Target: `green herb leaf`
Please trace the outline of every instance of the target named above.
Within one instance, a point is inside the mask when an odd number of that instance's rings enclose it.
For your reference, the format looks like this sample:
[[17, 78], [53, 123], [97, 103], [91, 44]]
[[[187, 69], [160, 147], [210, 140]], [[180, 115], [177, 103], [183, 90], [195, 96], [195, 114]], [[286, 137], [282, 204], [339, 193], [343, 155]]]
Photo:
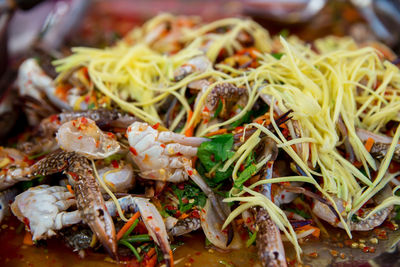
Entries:
[[257, 231], [253, 232], [255, 233], [250, 233], [252, 232], [249, 233], [250, 235], [249, 239], [246, 241], [246, 247], [250, 247], [255, 241], [256, 239]]
[[279, 32], [278, 36], [279, 35], [285, 38], [289, 36], [289, 30], [287, 29], [283, 29]]
[[226, 134], [222, 135], [218, 135], [211, 139], [210, 141], [204, 142], [201, 144], [198, 150], [197, 155], [201, 164], [197, 164], [197, 169], [201, 175], [210, 178], [205, 180], [212, 188], [222, 181], [229, 178], [232, 174], [233, 168], [229, 168], [227, 171], [223, 172], [219, 171], [219, 167], [216, 165], [221, 165], [222, 167], [224, 161], [233, 156], [234, 152], [232, 150], [234, 139], [232, 134]]
[[281, 58], [284, 54], [285, 53], [272, 53], [271, 55], [278, 60], [282, 59]]
[[130, 243], [141, 242], [148, 242], [152, 240], [150, 236], [147, 234], [140, 234], [142, 235], [137, 235], [126, 237], [120, 240], [124, 240]]
[[[178, 199], [179, 201], [179, 211], [183, 213], [184, 213], [190, 210], [195, 206], [204, 207], [204, 206], [206, 202], [206, 195], [202, 192], [200, 188], [193, 184], [185, 183], [183, 189], [178, 188], [176, 185], [172, 185], [171, 187], [174, 193]], [[185, 204], [184, 202], [185, 199]]]
[[236, 121], [231, 124], [231, 129], [233, 129], [237, 127], [243, 125], [241, 124], [247, 123], [251, 121], [250, 119], [252, 114], [252, 111], [249, 111], [247, 112], [240, 118]]
[[301, 216], [306, 219], [310, 219], [311, 217], [310, 215], [303, 210], [300, 209], [286, 208], [287, 211], [296, 213], [297, 214]]
[[136, 257], [139, 263], [142, 259], [138, 252], [136, 248], [134, 247], [128, 242], [124, 240], [120, 240], [119, 243], [129, 248]]
[[213, 118], [217, 118], [221, 111], [222, 111], [223, 105], [222, 101], [219, 99], [218, 101], [218, 105], [214, 113]]
[[123, 157], [122, 155], [117, 153], [118, 154], [114, 154], [104, 159], [104, 163], [107, 165], [112, 164], [110, 163], [114, 160], [118, 161], [121, 160], [122, 156]]
[[257, 172], [257, 168], [255, 164], [254, 166], [253, 164], [249, 166], [241, 172], [238, 178], [239, 179], [236, 179], [234, 183], [235, 183], [235, 187], [240, 187], [249, 179]]

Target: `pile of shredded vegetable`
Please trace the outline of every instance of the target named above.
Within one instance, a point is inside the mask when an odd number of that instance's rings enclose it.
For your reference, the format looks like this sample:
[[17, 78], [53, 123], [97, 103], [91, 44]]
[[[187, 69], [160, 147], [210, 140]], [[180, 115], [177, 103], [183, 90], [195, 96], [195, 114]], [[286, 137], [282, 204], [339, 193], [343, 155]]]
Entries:
[[[295, 233], [284, 212], [269, 199], [254, 189], [263, 183], [300, 182], [311, 184], [326, 198], [333, 203], [332, 196], [342, 199], [345, 204], [345, 213], [340, 214], [341, 220], [350, 236], [349, 219], [369, 200], [392, 179], [394, 175], [388, 175], [388, 169], [400, 136], [399, 126], [392, 134], [393, 141], [381, 163], [377, 162], [369, 152], [370, 148], [361, 141], [356, 132], [359, 127], [375, 133], [385, 133], [387, 122], [398, 122], [400, 118], [400, 69], [387, 60], [381, 52], [371, 46], [360, 46], [349, 38], [328, 37], [316, 40], [311, 46], [295, 37], [271, 37], [265, 29], [251, 20], [234, 18], [224, 19], [203, 25], [195, 20], [181, 25], [176, 32], [167, 34], [163, 23], [177, 20], [172, 15], [164, 14], [153, 19], [140, 28], [134, 30], [113, 46], [104, 49], [88, 48], [72, 48], [72, 55], [55, 62], [61, 78], [76, 68], [86, 67], [94, 88], [112, 100], [121, 109], [151, 124], [162, 123], [160, 107], [173, 96], [182, 107], [169, 126], [169, 130], [184, 133], [193, 128], [195, 136], [206, 136], [227, 127], [245, 116], [260, 98], [266, 97], [270, 103], [269, 121], [272, 128], [257, 122], [246, 124], [244, 130], [251, 128], [257, 129], [218, 170], [223, 172], [233, 167], [232, 176], [233, 181], [237, 180], [239, 168], [261, 140], [261, 133], [269, 136], [304, 172], [301, 176], [278, 177], [237, 188], [233, 187], [225, 201], [242, 203], [229, 215], [226, 225], [245, 210], [253, 206], [260, 206], [266, 209], [275, 223], [295, 247], [298, 257], [301, 252]], [[247, 103], [232, 117], [214, 124], [201, 123], [203, 104], [214, 87], [222, 83], [230, 83], [247, 89], [248, 96]], [[219, 59], [223, 53], [225, 58], [234, 55], [245, 48], [238, 40], [244, 32], [252, 42], [252, 55], [258, 64], [245, 68], [238, 68], [225, 63]], [[204, 72], [194, 72], [178, 81], [174, 80], [174, 71], [190, 59], [204, 54], [213, 64]], [[190, 82], [211, 77], [212, 81], [194, 107], [186, 96]], [[350, 161], [337, 149], [344, 141], [337, 126], [340, 119], [347, 129], [347, 138], [354, 151], [355, 163]], [[277, 116], [291, 110], [292, 120], [286, 125], [290, 138], [285, 137], [275, 120]], [[378, 206], [368, 216], [388, 206], [400, 203], [400, 198], [395, 195], [391, 196]], [[256, 167], [258, 171], [267, 162], [261, 162]], [[178, 125], [182, 120], [186, 123], [178, 130]], [[165, 45], [155, 41], [165, 39]], [[175, 40], [168, 42], [168, 37]]]

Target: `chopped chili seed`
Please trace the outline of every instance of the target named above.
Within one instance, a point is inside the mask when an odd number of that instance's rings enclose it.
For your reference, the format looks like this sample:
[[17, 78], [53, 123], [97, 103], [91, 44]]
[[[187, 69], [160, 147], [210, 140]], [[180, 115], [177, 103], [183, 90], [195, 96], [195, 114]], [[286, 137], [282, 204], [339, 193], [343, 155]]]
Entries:
[[337, 257], [338, 255], [338, 251], [334, 250], [330, 250], [330, 253], [333, 257]]
[[78, 138], [80, 141], [83, 137], [84, 136], [79, 136]]
[[157, 123], [151, 127], [156, 130], [159, 128], [160, 124], [161, 123]]
[[193, 175], [193, 171], [192, 170], [188, 170], [187, 172], [189, 176], [192, 176]]
[[369, 252], [369, 248], [370, 247], [366, 246], [361, 250], [365, 253], [368, 253]]

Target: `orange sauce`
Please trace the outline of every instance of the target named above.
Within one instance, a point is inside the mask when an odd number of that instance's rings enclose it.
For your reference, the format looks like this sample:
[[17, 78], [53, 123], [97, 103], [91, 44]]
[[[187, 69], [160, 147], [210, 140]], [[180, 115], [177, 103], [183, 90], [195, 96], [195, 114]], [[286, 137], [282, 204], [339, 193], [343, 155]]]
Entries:
[[[26, 231], [23, 229], [17, 233], [17, 229], [21, 228], [21, 224], [14, 216], [2, 222], [0, 226], [0, 266], [5, 267], [65, 267], [69, 266], [82, 267], [92, 267], [125, 266], [125, 264], [118, 264], [106, 261], [107, 255], [98, 253], [88, 252], [83, 260], [77, 253], [73, 251], [64, 244], [62, 240], [56, 238], [48, 239], [45, 246], [28, 246], [23, 244], [23, 238]], [[257, 261], [256, 251], [254, 246], [250, 249], [244, 249], [227, 253], [218, 252], [214, 249], [206, 249], [204, 235], [200, 232], [183, 238], [184, 245], [176, 249], [174, 256], [175, 261], [179, 260], [179, 263], [175, 265], [176, 267], [191, 266], [191, 267], [214, 266], [224, 266], [221, 261], [238, 266], [253, 266]]]

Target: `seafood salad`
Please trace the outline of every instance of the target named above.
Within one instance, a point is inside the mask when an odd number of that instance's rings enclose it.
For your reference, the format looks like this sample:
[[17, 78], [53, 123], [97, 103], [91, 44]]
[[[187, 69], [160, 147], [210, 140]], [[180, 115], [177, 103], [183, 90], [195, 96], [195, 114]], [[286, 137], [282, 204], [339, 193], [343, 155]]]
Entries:
[[[111, 47], [101, 48], [73, 47], [69, 55], [52, 62], [58, 76], [52, 77], [43, 70], [40, 59], [28, 58], [20, 66], [16, 85], [19, 95], [27, 101], [23, 107], [29, 126], [26, 131], [0, 149], [0, 221], [14, 215], [24, 225], [28, 242], [34, 245], [49, 239], [61, 239], [83, 258], [88, 253], [104, 253], [112, 262], [128, 262], [134, 266], [173, 266], [183, 261], [173, 255], [181, 237], [196, 232], [204, 233], [207, 245], [222, 251], [233, 252], [251, 247], [257, 252], [260, 266], [287, 266], [290, 261], [303, 262], [302, 244], [330, 236], [327, 228], [345, 232], [350, 240], [356, 231], [372, 232], [383, 225], [399, 219], [400, 155], [400, 71], [393, 61], [397, 56], [380, 43], [357, 43], [349, 37], [328, 37], [306, 43], [294, 36], [272, 36], [262, 27], [250, 19], [228, 18], [206, 24], [196, 17], [185, 17], [162, 14], [133, 30]], [[285, 251], [288, 245], [295, 253], [290, 260]]]

